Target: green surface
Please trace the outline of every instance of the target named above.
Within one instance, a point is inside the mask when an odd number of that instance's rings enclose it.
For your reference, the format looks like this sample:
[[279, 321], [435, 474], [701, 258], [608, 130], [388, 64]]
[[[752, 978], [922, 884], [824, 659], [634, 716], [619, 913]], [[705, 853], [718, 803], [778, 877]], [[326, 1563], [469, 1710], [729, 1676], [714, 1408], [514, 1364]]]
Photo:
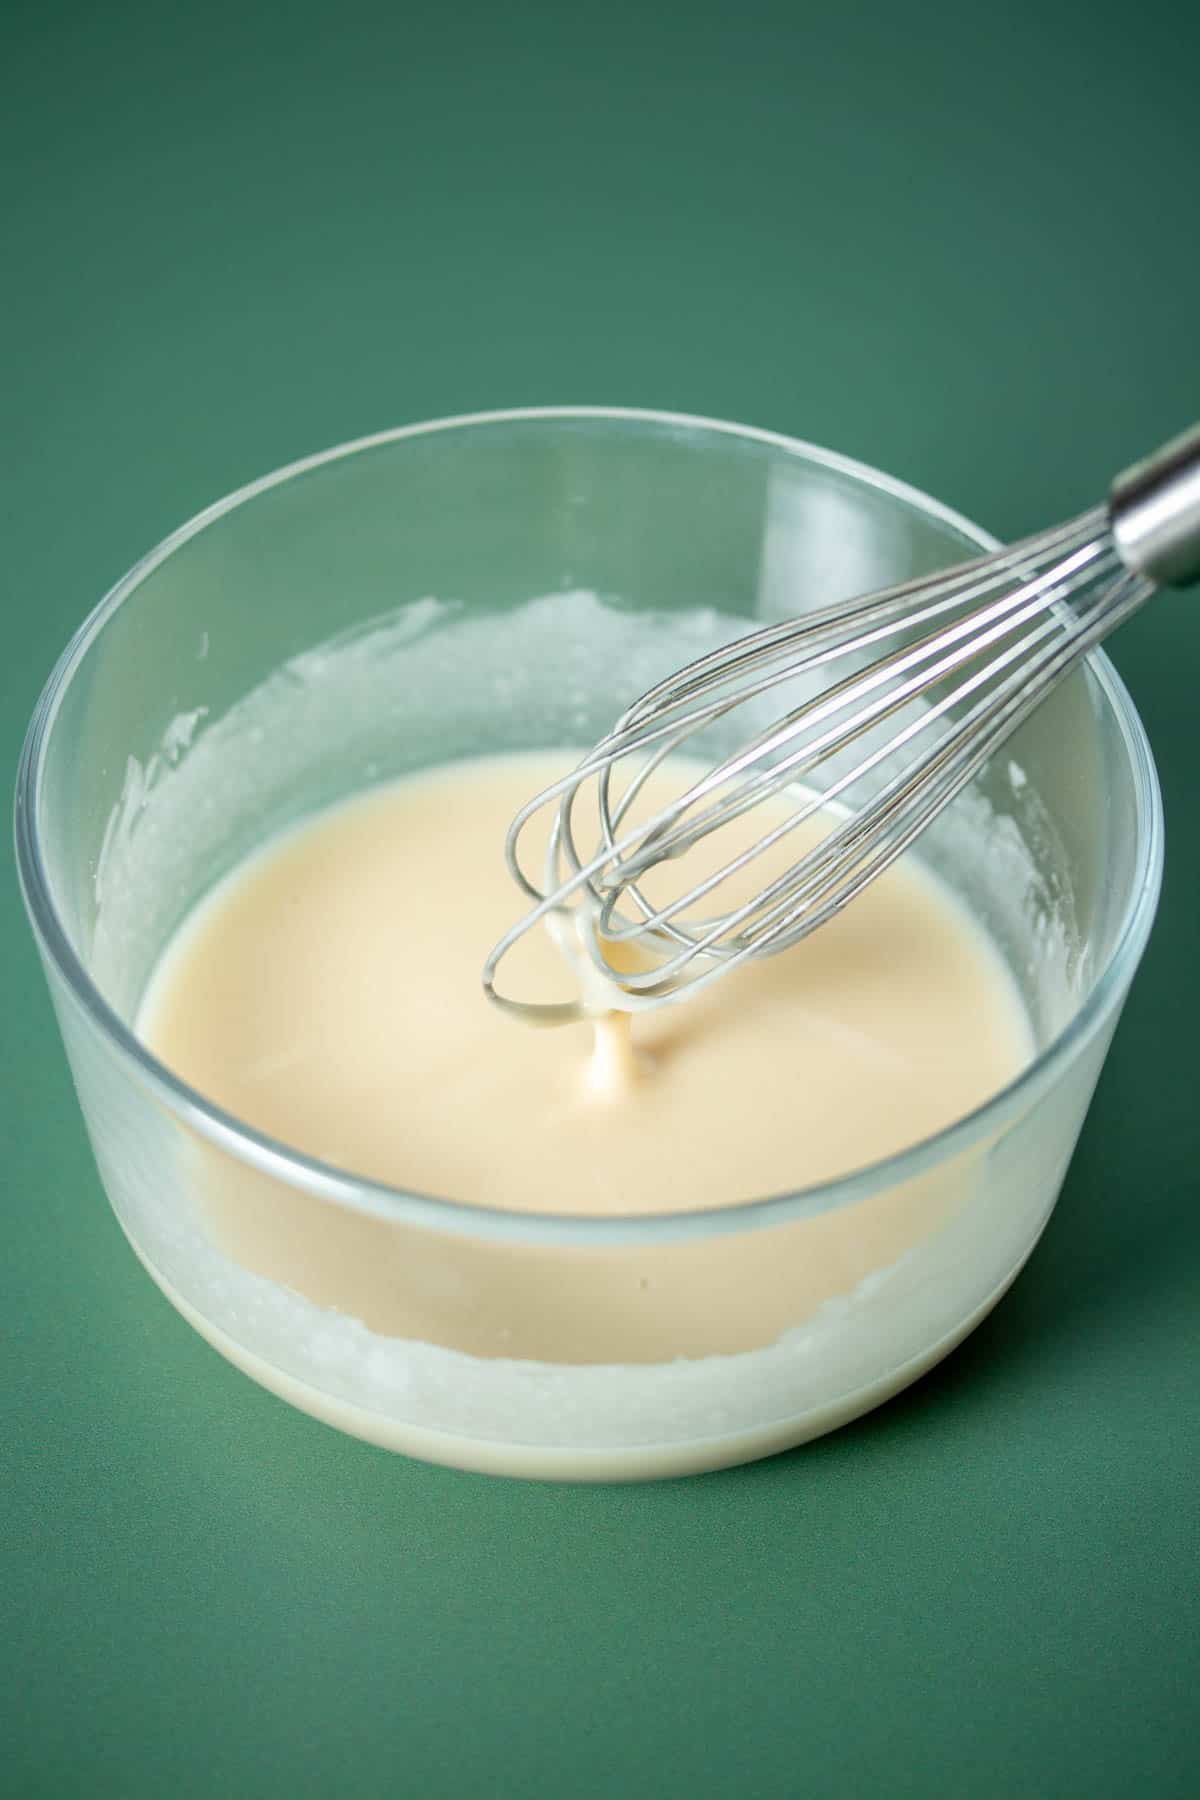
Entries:
[[[1197, 608], [1167, 599], [1128, 628], [1116, 648], [1161, 760], [1170, 842], [1163, 909], [1057, 1212], [1036, 1257], [998, 1313], [941, 1369], [876, 1415], [800, 1452], [740, 1471], [640, 1489], [541, 1488], [442, 1471], [386, 1456], [291, 1412], [220, 1361], [171, 1311], [134, 1262], [100, 1194], [13, 879], [0, 881], [0, 1097], [5, 1193], [0, 1791], [17, 1795], [670, 1795], [1159, 1796], [1200, 1791], [1197, 1739], [1198, 1195], [1195, 1021], [1200, 1014]], [[578, 399], [674, 407], [791, 430], [886, 466], [1009, 535], [1091, 500], [1114, 467], [1200, 413], [1199, 13], [1179, 0], [1140, 5], [867, 6], [361, 8], [6, 6], [0, 14], [5, 647], [0, 662], [0, 760], [11, 769], [36, 692], [70, 630], [108, 584], [168, 529], [227, 489], [294, 456], [390, 423], [488, 406]]]

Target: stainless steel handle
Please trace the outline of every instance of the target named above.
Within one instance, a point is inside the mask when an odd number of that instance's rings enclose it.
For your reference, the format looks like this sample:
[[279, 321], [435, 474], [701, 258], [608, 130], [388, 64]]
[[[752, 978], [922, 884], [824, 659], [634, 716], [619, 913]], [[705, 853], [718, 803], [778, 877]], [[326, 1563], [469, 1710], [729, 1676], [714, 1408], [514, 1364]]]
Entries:
[[1129, 568], [1144, 574], [1159, 585], [1185, 586], [1200, 579], [1200, 426], [1196, 426], [1116, 477], [1110, 492], [1110, 517], [1117, 550]]

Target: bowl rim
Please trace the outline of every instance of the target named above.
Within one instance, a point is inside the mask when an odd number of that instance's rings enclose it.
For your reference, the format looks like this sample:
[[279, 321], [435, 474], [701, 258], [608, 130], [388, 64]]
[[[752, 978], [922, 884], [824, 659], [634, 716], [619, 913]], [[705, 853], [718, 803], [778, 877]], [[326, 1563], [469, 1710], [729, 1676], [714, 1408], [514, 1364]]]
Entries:
[[447, 416], [382, 430], [300, 458], [237, 488], [200, 511], [159, 542], [118, 579], [79, 625], [61, 654], [34, 708], [18, 764], [14, 809], [16, 860], [22, 896], [55, 999], [61, 990], [120, 1061], [184, 1126], [258, 1169], [334, 1204], [453, 1235], [525, 1243], [588, 1246], [699, 1240], [782, 1224], [854, 1204], [887, 1185], [914, 1178], [1000, 1131], [1016, 1114], [1035, 1104], [1061, 1071], [1104, 1028], [1123, 1000], [1151, 930], [1161, 884], [1164, 834], [1160, 787], [1148, 738], [1127, 689], [1106, 654], [1095, 649], [1084, 659], [1117, 722], [1135, 786], [1138, 832], [1130, 899], [1110, 956], [1081, 1005], [1060, 1031], [1017, 1076], [975, 1109], [912, 1146], [826, 1182], [707, 1209], [620, 1216], [520, 1212], [417, 1193], [355, 1175], [304, 1154], [218, 1107], [157, 1059], [104, 998], [87, 973], [56, 907], [39, 840], [38, 803], [48, 745], [63, 698], [80, 663], [110, 618], [154, 570], [196, 535], [264, 492], [324, 466], [407, 439], [469, 428], [527, 423], [610, 422], [681, 429], [757, 443], [884, 493], [956, 532], [983, 552], [998, 547], [998, 540], [960, 513], [913, 486], [846, 455], [777, 431], [687, 413], [620, 406], [557, 405], [502, 409]]

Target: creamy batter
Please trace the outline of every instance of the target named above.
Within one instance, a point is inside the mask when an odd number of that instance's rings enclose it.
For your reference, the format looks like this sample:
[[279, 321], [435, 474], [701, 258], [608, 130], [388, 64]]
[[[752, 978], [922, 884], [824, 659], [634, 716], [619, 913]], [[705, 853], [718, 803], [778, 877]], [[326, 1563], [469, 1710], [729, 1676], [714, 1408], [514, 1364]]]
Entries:
[[[490, 1007], [479, 986], [482, 958], [520, 903], [499, 854], [505, 828], [519, 802], [562, 770], [561, 760], [533, 754], [460, 764], [368, 794], [304, 825], [237, 872], [194, 916], [163, 963], [142, 1011], [142, 1031], [158, 1055], [200, 1091], [269, 1135], [338, 1167], [412, 1190], [516, 1210], [642, 1213], [719, 1205], [812, 1184], [883, 1158], [969, 1112], [1015, 1076], [1030, 1050], [1025, 1016], [998, 956], [944, 888], [911, 859], [889, 872], [838, 919], [786, 954], [741, 968], [690, 1001], [633, 1020], [636, 1068], [610, 1040], [594, 1053], [590, 1026], [527, 1029]], [[542, 998], [570, 995], [576, 979], [548, 934], [531, 933], [507, 979]]]
[[[564, 770], [565, 758], [537, 753], [464, 763], [368, 793], [302, 825], [237, 871], [195, 913], [164, 957], [141, 1010], [140, 1031], [158, 1055], [198, 1090], [266, 1134], [335, 1166], [403, 1188], [516, 1211], [628, 1215], [708, 1208], [810, 1185], [880, 1160], [971, 1111], [1015, 1076], [1032, 1051], [1027, 1019], [999, 956], [946, 889], [909, 857], [831, 924], [785, 955], [743, 967], [689, 1002], [634, 1018], [630, 1043], [609, 1027], [596, 1044], [590, 1025], [529, 1029], [489, 1005], [479, 984], [482, 959], [519, 904], [499, 850], [516, 806]], [[212, 1235], [234, 1260], [387, 1336], [415, 1337], [482, 1355], [629, 1363], [763, 1346], [924, 1239], [968, 1200], [971, 1183], [953, 1168], [786, 1228], [731, 1240], [718, 1238], [641, 1254], [546, 1255], [459, 1239], [432, 1263], [425, 1236], [309, 1198], [225, 1161], [197, 1181]], [[533, 999], [570, 998], [576, 978], [548, 933], [532, 932], [506, 978]]]

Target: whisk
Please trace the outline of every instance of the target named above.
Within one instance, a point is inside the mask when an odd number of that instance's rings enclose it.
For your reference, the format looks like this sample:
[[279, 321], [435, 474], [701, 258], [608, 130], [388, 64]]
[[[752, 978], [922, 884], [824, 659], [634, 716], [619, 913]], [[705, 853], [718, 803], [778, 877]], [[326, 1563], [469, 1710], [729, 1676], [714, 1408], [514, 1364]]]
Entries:
[[[909, 847], [1082, 657], [1164, 586], [1184, 586], [1200, 579], [1200, 430], [1199, 426], [1115, 478], [1107, 502], [1070, 521], [971, 562], [742, 636], [664, 679], [637, 700], [574, 770], [521, 808], [509, 829], [505, 850], [510, 871], [534, 905], [493, 949], [483, 969], [484, 990], [499, 1003], [548, 1024], [580, 1017], [580, 1003], [535, 1005], [500, 994], [495, 983], [498, 965], [517, 940], [543, 920], [571, 921], [575, 939], [603, 986], [603, 1004], [631, 1011], [682, 1000], [746, 961], [790, 948], [842, 910]], [[699, 734], [718, 729], [729, 742], [728, 718], [739, 709], [753, 717], [749, 735], [693, 778], [668, 802], [634, 823], [629, 812], [652, 772]], [[666, 899], [647, 896], [645, 879], [767, 800], [776, 800], [760, 836]], [[819, 814], [830, 823], [824, 837], [745, 898], [703, 913], [725, 884]], [[536, 882], [521, 865], [525, 827], [546, 806], [554, 809], [544, 870]], [[761, 725], [764, 698], [799, 684], [803, 696]], [[581, 847], [576, 812], [587, 789], [599, 836]]]

